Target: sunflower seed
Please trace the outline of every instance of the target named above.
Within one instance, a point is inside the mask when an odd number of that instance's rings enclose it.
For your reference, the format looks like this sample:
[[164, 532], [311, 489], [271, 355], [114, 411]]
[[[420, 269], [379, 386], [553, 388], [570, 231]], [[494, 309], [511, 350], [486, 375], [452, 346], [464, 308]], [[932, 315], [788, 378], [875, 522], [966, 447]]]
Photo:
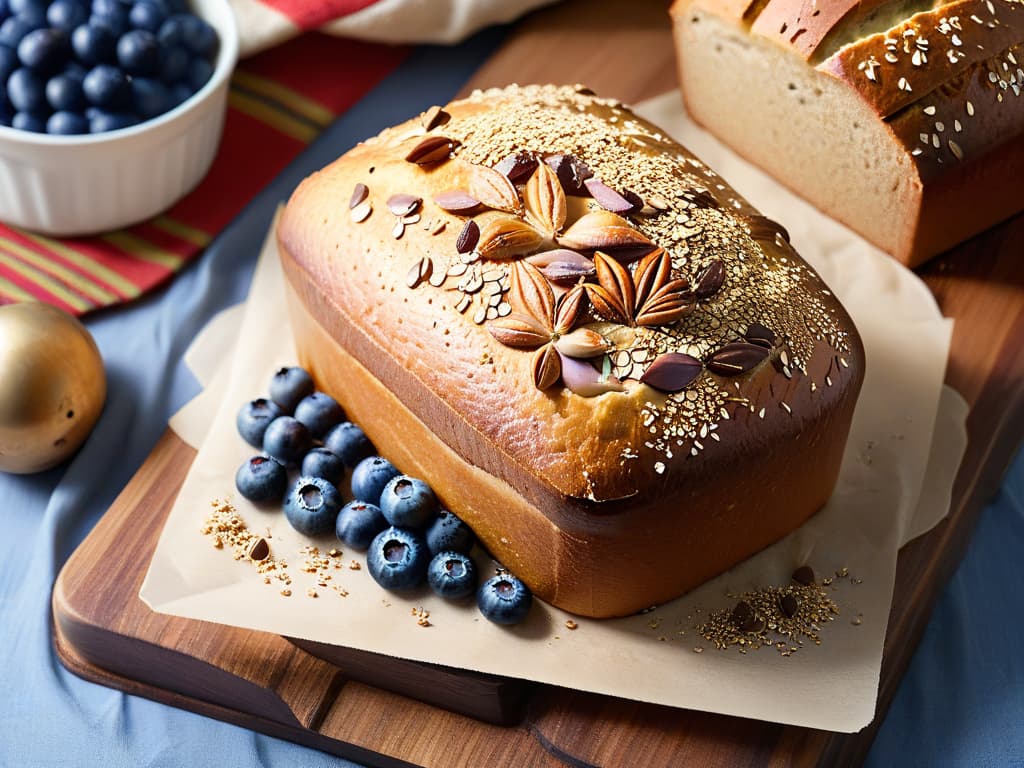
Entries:
[[387, 206], [390, 212], [396, 216], [404, 216], [412, 213], [418, 209], [422, 202], [422, 198], [413, 195], [402, 193], [397, 193], [388, 198], [387, 202]]
[[362, 183], [357, 183], [354, 188], [350, 201], [349, 206], [350, 209], [354, 209], [368, 197], [368, 187]]
[[361, 223], [367, 219], [373, 211], [372, 206], [368, 200], [359, 204], [349, 212], [354, 223]]

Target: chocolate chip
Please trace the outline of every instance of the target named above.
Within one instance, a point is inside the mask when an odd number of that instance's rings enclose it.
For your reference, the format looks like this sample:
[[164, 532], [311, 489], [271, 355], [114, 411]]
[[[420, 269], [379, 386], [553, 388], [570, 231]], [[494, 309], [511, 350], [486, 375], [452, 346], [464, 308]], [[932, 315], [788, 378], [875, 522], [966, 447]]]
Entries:
[[797, 598], [791, 594], [785, 594], [780, 601], [780, 610], [783, 615], [788, 618], [792, 618], [797, 612], [799, 605]]
[[456, 249], [458, 253], [465, 254], [473, 251], [479, 242], [480, 234], [480, 229], [478, 224], [474, 220], [469, 220], [465, 224], [456, 241]]
[[725, 275], [725, 270], [723, 262], [719, 259], [715, 259], [704, 268], [698, 275], [695, 281], [693, 292], [695, 297], [699, 300], [707, 299], [719, 291], [724, 283]]
[[641, 382], [663, 392], [674, 393], [681, 391], [694, 381], [701, 372], [703, 367], [700, 361], [693, 357], [684, 353], [670, 352], [659, 356], [642, 375]]
[[544, 158], [544, 162], [555, 171], [566, 194], [577, 196], [590, 196], [584, 184], [585, 180], [593, 176], [589, 168], [580, 160], [572, 155], [552, 155]]
[[735, 342], [726, 345], [712, 354], [707, 363], [708, 369], [717, 374], [725, 376], [733, 376], [740, 375], [749, 371], [768, 358], [769, 350], [761, 346], [744, 342]]
[[503, 174], [514, 184], [524, 182], [532, 175], [538, 164], [537, 157], [527, 152], [519, 152], [506, 157], [495, 166], [495, 170]]
[[775, 333], [763, 325], [756, 323], [751, 323], [744, 334], [744, 338], [747, 342], [770, 349], [774, 346], [776, 337]]
[[247, 549], [247, 556], [254, 561], [263, 561], [270, 555], [270, 548], [268, 543], [263, 537], [252, 540]]
[[795, 570], [791, 576], [792, 580], [799, 584], [806, 586], [814, 584], [816, 580], [813, 569], [807, 565], [802, 565]]
[[734, 624], [741, 632], [750, 633], [758, 633], [763, 632], [766, 628], [766, 622], [763, 617], [757, 615], [747, 601], [740, 601], [734, 608], [731, 615], [731, 619]]

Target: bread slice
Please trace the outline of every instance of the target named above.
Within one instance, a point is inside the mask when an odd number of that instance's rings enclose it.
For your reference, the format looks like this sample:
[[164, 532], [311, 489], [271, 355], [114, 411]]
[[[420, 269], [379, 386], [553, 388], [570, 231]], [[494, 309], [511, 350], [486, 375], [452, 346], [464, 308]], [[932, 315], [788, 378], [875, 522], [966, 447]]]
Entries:
[[960, 0], [950, 3], [884, 1], [820, 3], [779, 0], [728, 7], [706, 0], [677, 0], [672, 9], [683, 96], [692, 116], [736, 151], [821, 208], [906, 264], [915, 265], [1024, 208], [1019, 182], [1024, 172], [1024, 45], [1024, 5], [1006, 0]]

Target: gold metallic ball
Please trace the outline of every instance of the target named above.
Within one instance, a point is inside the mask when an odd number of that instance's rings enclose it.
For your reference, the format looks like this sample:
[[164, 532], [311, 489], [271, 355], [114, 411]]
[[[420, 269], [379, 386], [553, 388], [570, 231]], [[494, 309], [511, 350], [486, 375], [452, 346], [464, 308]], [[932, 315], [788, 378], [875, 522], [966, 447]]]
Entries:
[[91, 431], [101, 412], [106, 396], [106, 379], [102, 358], [90, 333], [76, 318], [49, 305], [35, 302], [0, 306], [0, 471], [23, 474], [41, 471], [54, 466], [75, 452]]

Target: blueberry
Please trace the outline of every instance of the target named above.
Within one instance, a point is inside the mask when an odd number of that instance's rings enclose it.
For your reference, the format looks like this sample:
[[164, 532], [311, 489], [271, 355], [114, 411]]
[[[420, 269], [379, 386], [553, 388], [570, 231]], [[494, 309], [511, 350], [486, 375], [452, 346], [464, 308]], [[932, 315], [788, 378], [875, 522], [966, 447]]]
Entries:
[[18, 56], [24, 65], [44, 74], [51, 74], [57, 72], [70, 57], [71, 52], [68, 34], [62, 30], [46, 28], [29, 32], [20, 42], [17, 49]]
[[182, 47], [186, 46], [185, 14], [178, 14], [171, 16], [161, 24], [156, 34], [159, 42], [162, 46], [173, 47]]
[[424, 580], [429, 559], [425, 545], [420, 537], [413, 532], [391, 526], [378, 534], [371, 542], [367, 555], [367, 565], [369, 573], [380, 586], [390, 590], [408, 589], [420, 585]]
[[3, 21], [0, 25], [0, 43], [9, 47], [15, 49], [23, 38], [30, 32], [42, 27], [42, 23], [33, 23], [24, 17], [20, 16], [13, 16]]
[[116, 59], [116, 49], [117, 39], [113, 32], [105, 26], [89, 24], [84, 24], [75, 28], [71, 34], [71, 43], [73, 51], [79, 60], [87, 65], [95, 65], [103, 63], [113, 63]]
[[354, 467], [363, 459], [375, 454], [375, 448], [361, 428], [350, 422], [342, 422], [329, 430], [324, 438], [324, 443], [327, 448], [340, 457], [348, 467]]
[[19, 130], [41, 133], [45, 133], [47, 124], [45, 115], [40, 115], [27, 112], [18, 112], [14, 114], [12, 121], [12, 127]]
[[62, 73], [53, 77], [46, 83], [45, 90], [46, 99], [52, 109], [74, 112], [79, 112], [85, 108], [86, 102], [83, 90], [83, 78], [67, 73]]
[[218, 42], [217, 33], [208, 22], [192, 14], [188, 13], [174, 18], [182, 18], [182, 22], [185, 46], [194, 54], [207, 60], [213, 57]]
[[320, 439], [344, 418], [344, 414], [339, 404], [333, 398], [322, 392], [316, 391], [301, 400], [297, 405], [294, 412], [295, 418], [307, 426], [314, 437]]
[[342, 504], [342, 498], [335, 486], [322, 478], [300, 477], [285, 497], [283, 508], [286, 519], [295, 530], [305, 535], [316, 536], [330, 532], [334, 529], [337, 516]]
[[173, 83], [182, 79], [186, 76], [190, 60], [188, 52], [183, 47], [160, 45], [159, 53], [158, 76], [166, 83]]
[[344, 475], [345, 465], [339, 457], [326, 448], [318, 447], [312, 449], [306, 454], [301, 463], [301, 475], [319, 477], [327, 480], [336, 486]]
[[9, 126], [12, 124], [15, 113], [12, 107], [6, 97], [7, 96], [0, 91], [0, 125]]
[[100, 64], [90, 70], [86, 75], [83, 81], [83, 90], [87, 100], [93, 105], [109, 110], [117, 110], [127, 107], [131, 100], [132, 90], [127, 76], [119, 68], [106, 64]]
[[157, 73], [159, 62], [159, 48], [155, 36], [147, 30], [137, 29], [128, 32], [121, 36], [117, 43], [117, 59], [121, 67], [130, 74], [146, 76]]
[[289, 416], [280, 416], [270, 423], [266, 429], [263, 442], [263, 450], [267, 453], [285, 464], [298, 464], [312, 446], [312, 438], [307, 428], [300, 422]]
[[171, 95], [166, 86], [158, 80], [144, 77], [133, 77], [131, 82], [134, 110], [145, 119], [153, 117], [168, 111], [171, 105]]
[[85, 134], [90, 132], [90, 123], [81, 113], [68, 111], [57, 111], [52, 114], [46, 122], [46, 132], [55, 135], [68, 135]]
[[428, 525], [425, 535], [428, 548], [433, 556], [443, 551], [452, 551], [467, 554], [471, 551], [474, 543], [475, 537], [470, 527], [453, 513], [442, 509]]
[[243, 405], [236, 416], [236, 426], [240, 435], [251, 445], [261, 448], [263, 444], [263, 439], [268, 425], [283, 413], [279, 406], [272, 401], [260, 397]]
[[186, 83], [176, 83], [170, 86], [171, 106], [172, 109], [180, 105], [189, 99], [193, 94], [193, 92]]
[[465, 554], [452, 551], [444, 551], [435, 555], [428, 565], [427, 574], [427, 581], [434, 592], [441, 597], [448, 599], [458, 599], [467, 597], [476, 591], [478, 580], [478, 574], [473, 560]]
[[127, 11], [124, 5], [118, 0], [93, 0], [91, 10], [90, 24], [107, 26], [116, 37], [124, 34], [128, 27]]
[[14, 49], [6, 45], [0, 44], [0, 85], [5, 83], [12, 72], [19, 67], [19, 62], [18, 57]]
[[8, 4], [11, 15], [25, 19], [39, 28], [46, 24], [47, 6], [49, 1], [39, 0], [14, 0]]
[[349, 546], [362, 550], [367, 549], [376, 535], [389, 526], [378, 506], [360, 501], [354, 500], [344, 506], [338, 516], [336, 523], [336, 534], [338, 539]]
[[482, 616], [499, 625], [511, 625], [520, 623], [527, 615], [532, 604], [532, 595], [528, 587], [516, 577], [507, 573], [502, 573], [487, 580], [480, 588], [477, 594], [477, 603]]
[[402, 475], [398, 475], [390, 480], [381, 493], [379, 505], [385, 517], [391, 525], [408, 528], [421, 528], [428, 520], [437, 507], [437, 500], [431, 488], [422, 480]]
[[10, 75], [7, 82], [7, 94], [10, 101], [15, 110], [20, 112], [41, 113], [48, 111], [48, 106], [45, 94], [45, 82], [37, 73], [27, 68], [19, 68]]
[[87, 22], [89, 16], [89, 12], [85, 4], [76, 0], [54, 0], [47, 10], [46, 17], [50, 26], [64, 31], [70, 34], [75, 28]]
[[201, 59], [192, 59], [189, 64], [186, 74], [185, 79], [194, 92], [200, 90], [209, 80], [213, 73], [213, 66], [208, 62]]
[[384, 488], [392, 478], [400, 474], [398, 470], [387, 460], [378, 456], [373, 456], [362, 460], [353, 470], [351, 478], [351, 491], [355, 498], [375, 504], [379, 503]]
[[96, 109], [89, 118], [90, 133], [104, 133], [110, 131], [117, 130], [135, 125], [139, 122], [139, 117], [133, 113], [127, 112], [111, 112], [104, 110], [92, 108], [87, 108], [87, 113], [92, 109]]
[[35, 13], [41, 11], [45, 13], [46, 7], [48, 4], [47, 0], [8, 0], [7, 6], [11, 14], [26, 14]]
[[129, 23], [133, 28], [145, 30], [156, 33], [167, 18], [168, 12], [164, 4], [153, 0], [140, 0], [132, 6], [128, 17]]
[[271, 457], [263, 456], [254, 456], [240, 466], [236, 472], [235, 481], [236, 488], [243, 497], [256, 503], [281, 502], [287, 487], [287, 473], [285, 467]]
[[315, 388], [311, 375], [304, 369], [299, 367], [283, 367], [278, 370], [271, 379], [269, 390], [271, 399], [275, 402], [287, 413], [293, 413], [299, 402], [305, 397], [313, 393]]

